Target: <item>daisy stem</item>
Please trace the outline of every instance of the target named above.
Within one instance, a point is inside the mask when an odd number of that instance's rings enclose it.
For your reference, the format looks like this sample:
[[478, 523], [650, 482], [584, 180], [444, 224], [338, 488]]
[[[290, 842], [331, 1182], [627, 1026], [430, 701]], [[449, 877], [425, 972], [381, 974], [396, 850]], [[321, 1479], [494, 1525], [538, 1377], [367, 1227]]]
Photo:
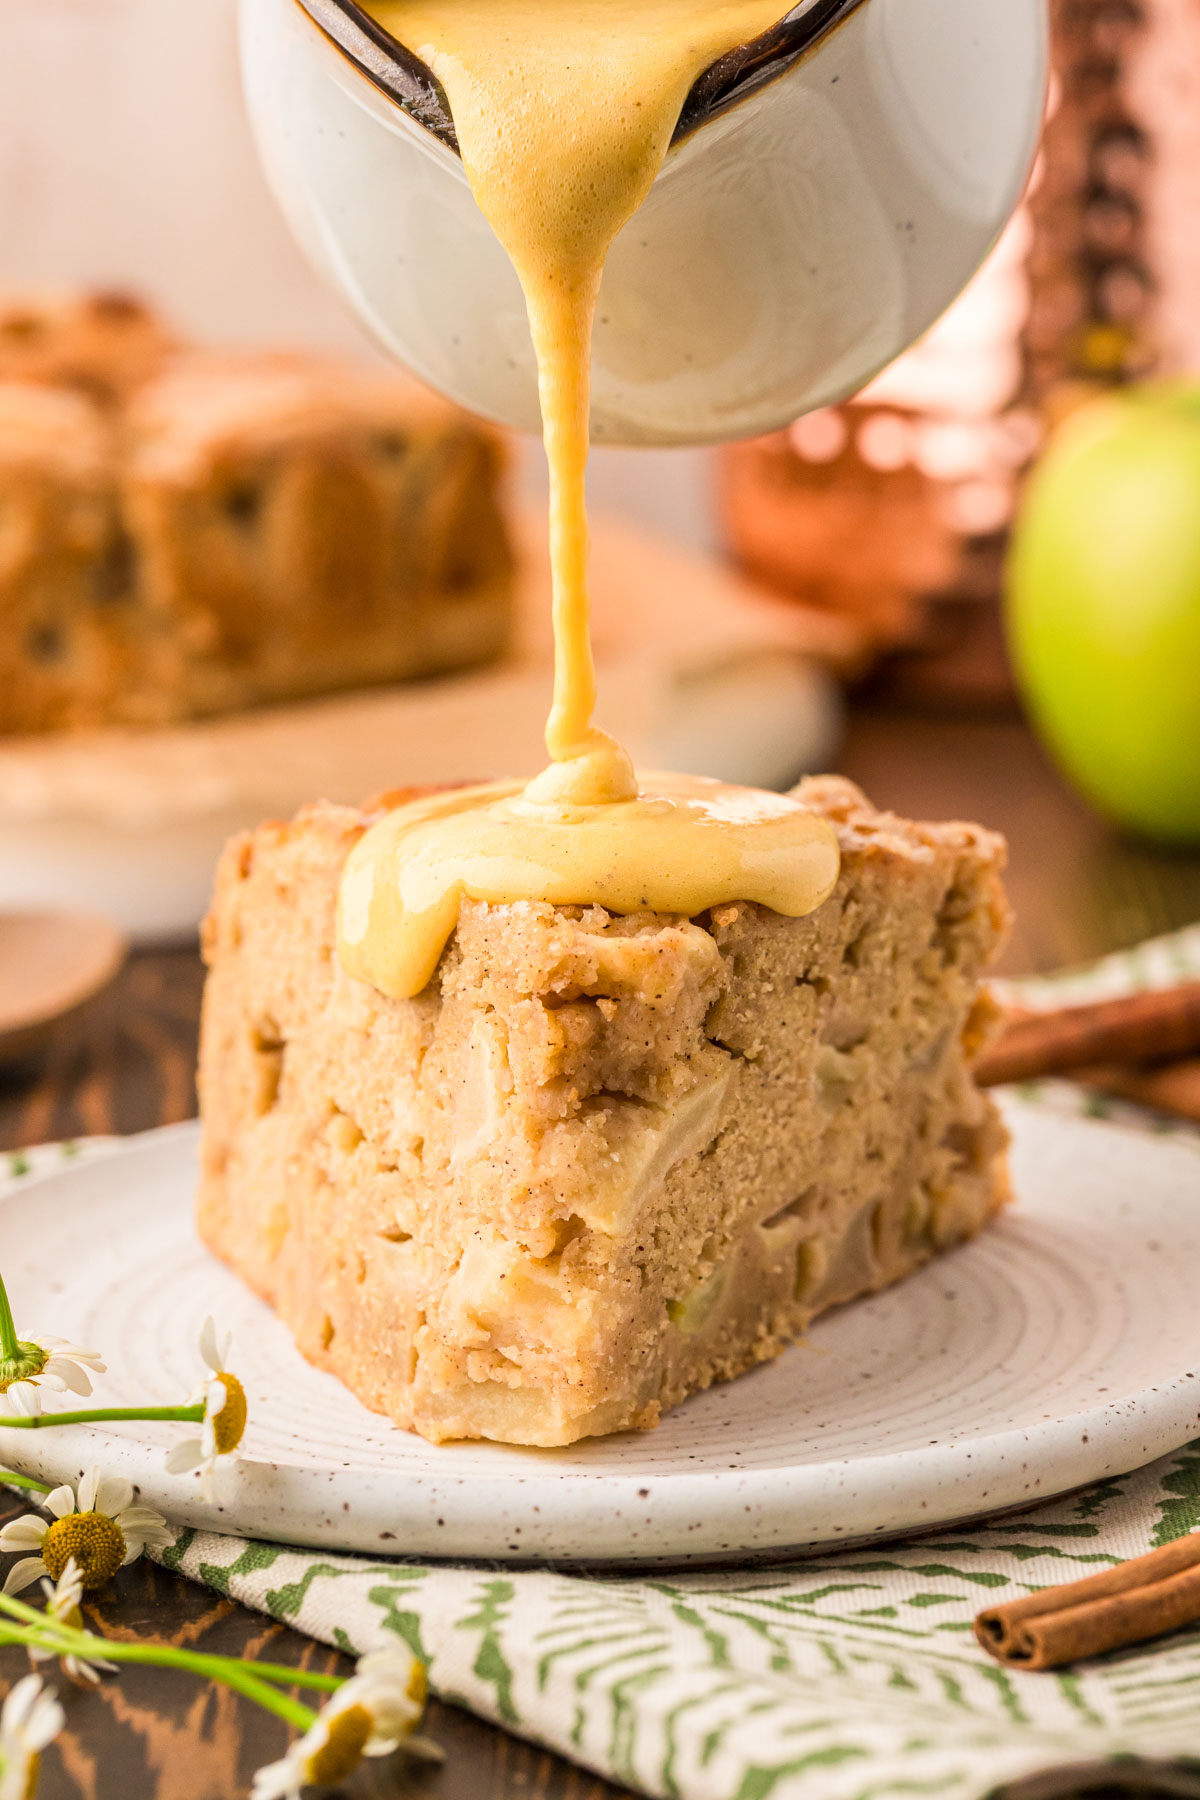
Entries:
[[19, 1342], [3, 1278], [0, 1275], [0, 1354], [6, 1361], [17, 1358]]
[[[309, 1729], [316, 1716], [313, 1709], [280, 1692], [259, 1676], [256, 1666], [235, 1658], [212, 1655], [161, 1645], [110, 1640], [67, 1626], [10, 1595], [0, 1594], [0, 1610], [21, 1623], [0, 1630], [0, 1638], [35, 1645], [58, 1655], [183, 1669], [196, 1675], [220, 1682], [301, 1730]], [[306, 1672], [288, 1670], [287, 1675], [290, 1685], [313, 1685], [296, 1677]]]
[[52, 1491], [50, 1485], [28, 1476], [12, 1471], [0, 1470], [0, 1485], [36, 1491], [44, 1494]]
[[170, 1407], [99, 1408], [66, 1411], [29, 1416], [10, 1414], [0, 1415], [0, 1428], [33, 1429], [92, 1422], [133, 1420], [144, 1421], [178, 1421], [203, 1424], [205, 1408], [202, 1402], [197, 1405]]
[[345, 1678], [287, 1665], [278, 1665], [255, 1660], [252, 1666], [255, 1676], [283, 1686], [295, 1686], [317, 1689], [331, 1694], [343, 1685]]

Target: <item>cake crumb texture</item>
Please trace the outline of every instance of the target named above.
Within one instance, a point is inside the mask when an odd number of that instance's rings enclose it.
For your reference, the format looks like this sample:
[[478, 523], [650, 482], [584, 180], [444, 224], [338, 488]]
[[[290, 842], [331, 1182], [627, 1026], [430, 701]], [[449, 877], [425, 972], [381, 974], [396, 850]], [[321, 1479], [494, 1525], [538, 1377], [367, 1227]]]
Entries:
[[801, 783], [797, 796], [835, 823], [843, 861], [836, 892], [812, 916], [793, 920], [742, 902], [697, 918], [611, 915], [596, 907], [467, 903], [433, 982], [414, 1000], [391, 1000], [342, 973], [335, 950], [335, 899], [345, 858], [374, 814], [322, 804], [233, 840], [223, 856], [204, 939], [208, 967], [200, 1066], [204, 1134], [199, 1219], [203, 1239], [279, 1311], [308, 1359], [335, 1372], [367, 1405], [432, 1439], [481, 1438], [548, 1446], [653, 1423], [687, 1395], [773, 1357], [826, 1308], [884, 1286], [974, 1234], [1008, 1197], [1004, 1129], [968, 1065], [990, 1028], [992, 1008], [978, 982], [1007, 929], [1002, 840], [972, 824], [917, 824], [874, 810], [850, 782], [828, 776]]

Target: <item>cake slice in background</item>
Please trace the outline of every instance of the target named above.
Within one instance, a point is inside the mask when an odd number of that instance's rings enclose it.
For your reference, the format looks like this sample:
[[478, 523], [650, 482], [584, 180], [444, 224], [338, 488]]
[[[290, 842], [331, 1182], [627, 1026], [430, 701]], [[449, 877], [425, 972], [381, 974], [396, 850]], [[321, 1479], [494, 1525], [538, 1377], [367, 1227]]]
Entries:
[[504, 455], [498, 435], [402, 378], [311, 357], [282, 355], [232, 359], [198, 356], [178, 360], [158, 380], [142, 389], [126, 415], [120, 499], [146, 642], [145, 710], [165, 719], [210, 714], [266, 702], [441, 673], [492, 661], [506, 646], [511, 623], [513, 558], [499, 501]]
[[393, 374], [298, 353], [222, 356], [182, 351], [147, 310], [117, 297], [0, 304], [0, 644], [0, 734], [159, 724], [463, 669], [498, 658], [511, 634], [514, 566], [502, 500], [505, 453], [498, 434]]
[[746, 903], [698, 917], [613, 916], [597, 908], [467, 903], [433, 982], [414, 1000], [391, 1000], [342, 973], [335, 950], [335, 900], [347, 854], [377, 813], [321, 805], [232, 841], [223, 858], [204, 942], [209, 965], [200, 1066], [204, 1136], [198, 1223], [204, 1240], [280, 1312], [306, 1356], [337, 1374], [366, 1403], [433, 1440], [478, 1437], [543, 1446], [650, 1424], [688, 1394], [773, 1357], [823, 1309], [888, 1284], [976, 1232], [1007, 1198], [1004, 1128], [969, 1071], [993, 1010], [978, 984], [1006, 929], [1001, 840], [971, 824], [918, 825], [875, 811], [847, 781], [822, 777], [796, 791], [837, 827], [843, 866], [834, 895], [810, 917], [792, 920]]

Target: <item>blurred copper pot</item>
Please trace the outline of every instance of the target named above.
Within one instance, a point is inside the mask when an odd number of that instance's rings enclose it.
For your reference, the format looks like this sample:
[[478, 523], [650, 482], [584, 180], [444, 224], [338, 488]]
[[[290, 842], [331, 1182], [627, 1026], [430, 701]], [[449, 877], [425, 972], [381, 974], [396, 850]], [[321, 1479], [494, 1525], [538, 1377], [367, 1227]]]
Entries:
[[1200, 207], [1200, 9], [1193, 0], [1051, 0], [1054, 78], [1042, 150], [1026, 202], [982, 271], [927, 338], [850, 403], [802, 419], [789, 429], [725, 453], [720, 499], [728, 542], [739, 561], [772, 586], [855, 621], [876, 657], [887, 660], [886, 682], [915, 698], [963, 704], [1003, 700], [1009, 693], [997, 608], [1005, 538], [1023, 476], [1048, 423], [1099, 388], [1156, 372], [1200, 368], [1200, 268], [1194, 220]]

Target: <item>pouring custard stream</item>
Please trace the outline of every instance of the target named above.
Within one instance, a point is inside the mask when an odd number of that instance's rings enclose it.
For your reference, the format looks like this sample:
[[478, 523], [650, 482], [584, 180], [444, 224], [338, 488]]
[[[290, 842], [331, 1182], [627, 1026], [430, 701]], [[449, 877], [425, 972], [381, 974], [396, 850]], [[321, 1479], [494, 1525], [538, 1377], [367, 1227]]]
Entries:
[[753, 900], [794, 917], [813, 911], [837, 880], [838, 856], [832, 827], [788, 798], [684, 776], [657, 776], [640, 786], [627, 753], [593, 722], [597, 686], [589, 636], [588, 539], [585, 499], [592, 325], [604, 263], [613, 240], [645, 198], [662, 164], [684, 101], [696, 78], [723, 54], [770, 28], [787, 8], [783, 0], [379, 0], [368, 9], [389, 33], [427, 62], [446, 91], [471, 189], [522, 281], [532, 331], [549, 470], [555, 661], [553, 701], [545, 736], [551, 764], [531, 781], [451, 791], [402, 807], [371, 828], [352, 852], [341, 889], [338, 951], [347, 972], [396, 997], [416, 994], [432, 976], [465, 896], [491, 902], [594, 903], [620, 913], [648, 910], [692, 915], [730, 900]]

